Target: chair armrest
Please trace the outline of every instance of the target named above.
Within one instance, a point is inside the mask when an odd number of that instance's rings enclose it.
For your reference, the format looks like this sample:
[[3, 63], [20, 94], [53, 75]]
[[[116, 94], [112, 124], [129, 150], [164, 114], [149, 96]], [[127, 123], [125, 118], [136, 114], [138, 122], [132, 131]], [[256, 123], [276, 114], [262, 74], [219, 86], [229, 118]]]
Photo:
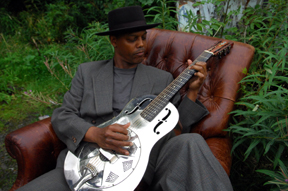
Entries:
[[216, 158], [220, 163], [228, 175], [229, 177], [230, 173], [230, 170], [232, 162], [231, 150], [232, 148], [232, 141], [230, 137], [213, 137], [215, 138], [210, 138], [206, 139], [206, 141], [209, 147]]
[[18, 167], [18, 173], [17, 178], [12, 187], [11, 190], [14, 190], [26, 184], [30, 181], [43, 174], [51, 170], [56, 167], [57, 156], [59, 155], [60, 151], [64, 149], [65, 145], [58, 139], [52, 127], [51, 122], [51, 118], [47, 118], [24, 127], [14, 131], [8, 134], [5, 138], [5, 144], [7, 151], [12, 158], [16, 159]]

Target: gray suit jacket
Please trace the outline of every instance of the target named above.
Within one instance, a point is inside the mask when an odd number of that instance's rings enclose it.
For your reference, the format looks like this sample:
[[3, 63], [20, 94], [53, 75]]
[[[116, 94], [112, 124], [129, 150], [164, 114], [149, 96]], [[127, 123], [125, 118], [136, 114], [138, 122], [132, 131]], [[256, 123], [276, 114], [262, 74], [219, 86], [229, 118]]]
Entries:
[[[88, 129], [92, 126], [96, 126], [112, 118], [113, 116], [112, 102], [113, 80], [113, 59], [109, 60], [84, 63], [79, 66], [75, 76], [72, 81], [71, 89], [65, 94], [62, 106], [54, 111], [52, 117], [52, 125], [58, 137], [67, 145], [68, 149], [74, 152], [83, 138]], [[165, 71], [149, 66], [139, 64], [136, 71], [131, 92], [131, 98], [142, 96], [148, 94], [158, 95], [173, 79], [172, 75]], [[209, 113], [204, 106], [198, 101], [194, 102], [185, 97], [179, 106], [180, 96], [178, 92], [171, 101], [174, 105], [178, 106], [178, 110], [180, 115], [180, 121], [185, 132], [189, 132], [192, 125]]]

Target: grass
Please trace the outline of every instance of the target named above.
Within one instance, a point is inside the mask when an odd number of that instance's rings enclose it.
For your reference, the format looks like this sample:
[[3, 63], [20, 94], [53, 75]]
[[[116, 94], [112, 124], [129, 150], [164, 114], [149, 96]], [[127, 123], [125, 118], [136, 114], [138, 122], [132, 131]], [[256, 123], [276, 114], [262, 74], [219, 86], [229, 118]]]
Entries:
[[[33, 44], [21, 42], [18, 37], [9, 37], [1, 35], [0, 40], [0, 144], [0, 191], [10, 189], [17, 177], [17, 164], [15, 160], [10, 157], [6, 150], [4, 141], [5, 137], [8, 133], [37, 121], [40, 116], [47, 115], [51, 116], [53, 111], [59, 105], [54, 105], [48, 100], [52, 100], [55, 102], [61, 101], [65, 91], [59, 81], [53, 77], [47, 69], [44, 63], [45, 59], [44, 55], [49, 56], [50, 53], [62, 46], [57, 44], [51, 45], [39, 46], [38, 49]], [[60, 75], [65, 81], [66, 77], [60, 73]]]

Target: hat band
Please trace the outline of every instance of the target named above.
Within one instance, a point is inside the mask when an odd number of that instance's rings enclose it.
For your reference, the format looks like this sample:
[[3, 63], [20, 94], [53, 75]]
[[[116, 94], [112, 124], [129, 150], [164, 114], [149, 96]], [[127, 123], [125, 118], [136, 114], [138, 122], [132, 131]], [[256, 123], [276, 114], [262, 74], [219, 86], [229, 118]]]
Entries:
[[136, 21], [127, 23], [115, 24], [112, 26], [109, 25], [109, 29], [111, 30], [124, 29], [130, 27], [135, 27], [143, 25], [146, 25], [146, 22], [142, 20], [138, 20], [140, 21]]

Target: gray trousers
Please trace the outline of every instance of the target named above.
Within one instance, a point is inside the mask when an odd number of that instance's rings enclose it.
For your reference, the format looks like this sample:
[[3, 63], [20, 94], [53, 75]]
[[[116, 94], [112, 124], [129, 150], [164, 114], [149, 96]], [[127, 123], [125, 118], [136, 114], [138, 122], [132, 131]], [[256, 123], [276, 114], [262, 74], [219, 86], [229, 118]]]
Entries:
[[[188, 133], [190, 134], [184, 134], [174, 137], [173, 134], [169, 134], [161, 139], [152, 149], [147, 169], [143, 178], [151, 187], [147, 190], [160, 191], [193, 191], [191, 190], [200, 191], [229, 191], [233, 190], [231, 183], [227, 174], [213, 154], [201, 135]], [[65, 179], [63, 169], [59, 167], [35, 179], [24, 186], [18, 189], [18, 191], [61, 191], [70, 190]]]

